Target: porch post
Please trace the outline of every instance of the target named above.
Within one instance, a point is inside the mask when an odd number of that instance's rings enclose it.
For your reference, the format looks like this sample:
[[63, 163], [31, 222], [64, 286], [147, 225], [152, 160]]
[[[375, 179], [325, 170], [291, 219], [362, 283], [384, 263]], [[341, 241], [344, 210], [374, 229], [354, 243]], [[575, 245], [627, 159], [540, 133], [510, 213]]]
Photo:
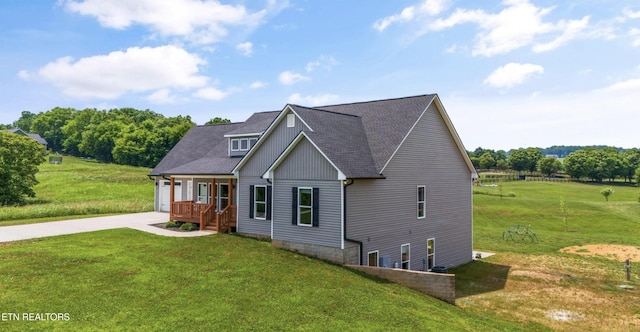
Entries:
[[174, 197], [175, 195], [174, 190], [175, 180], [172, 176], [170, 179], [170, 218], [174, 217], [173, 216], [173, 205], [175, 197]]
[[216, 197], [217, 191], [215, 182], [215, 178], [212, 178], [211, 181], [211, 205], [213, 206], [213, 210], [214, 212], [217, 211], [216, 203], [217, 203]]
[[233, 179], [229, 178], [228, 181], [228, 206], [232, 206], [233, 204]]

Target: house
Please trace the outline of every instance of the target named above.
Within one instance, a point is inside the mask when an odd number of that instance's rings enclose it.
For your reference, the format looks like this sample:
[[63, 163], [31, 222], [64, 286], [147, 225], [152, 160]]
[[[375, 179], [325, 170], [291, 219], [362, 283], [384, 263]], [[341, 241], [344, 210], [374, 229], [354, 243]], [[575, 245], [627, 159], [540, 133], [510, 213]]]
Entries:
[[271, 239], [272, 245], [343, 264], [376, 266], [428, 271], [435, 265], [456, 266], [472, 260], [472, 183], [477, 174], [438, 96], [433, 94], [410, 97], [316, 107], [287, 104], [280, 112], [255, 113], [243, 123], [193, 127], [149, 175], [156, 177], [156, 210], [169, 211], [171, 220], [198, 222], [201, 227], [225, 231], [233, 227], [240, 234]]
[[21, 129], [17, 127], [15, 128], [9, 129], [7, 130], [8, 132], [24, 136], [27, 136], [32, 138], [37, 141], [40, 145], [43, 145], [45, 151], [47, 150], [48, 142], [38, 134], [36, 133], [27, 133]]

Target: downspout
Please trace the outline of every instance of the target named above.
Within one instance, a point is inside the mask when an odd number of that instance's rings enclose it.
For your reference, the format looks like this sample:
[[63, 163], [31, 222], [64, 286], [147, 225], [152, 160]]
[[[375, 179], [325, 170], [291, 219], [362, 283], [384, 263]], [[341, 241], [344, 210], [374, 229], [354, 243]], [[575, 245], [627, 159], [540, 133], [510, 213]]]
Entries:
[[363, 263], [363, 242], [358, 240], [348, 238], [347, 235], [347, 187], [354, 183], [354, 179], [349, 179], [344, 182], [343, 189], [343, 207], [344, 205], [343, 214], [343, 228], [344, 240], [356, 243], [359, 245], [359, 264], [362, 265]]

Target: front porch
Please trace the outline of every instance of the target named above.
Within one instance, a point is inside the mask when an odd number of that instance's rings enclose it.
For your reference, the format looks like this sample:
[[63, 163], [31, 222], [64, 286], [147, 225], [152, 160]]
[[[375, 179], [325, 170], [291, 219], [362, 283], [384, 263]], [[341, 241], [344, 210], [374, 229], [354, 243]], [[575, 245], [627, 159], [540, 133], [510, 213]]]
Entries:
[[[232, 178], [228, 178], [225, 185], [226, 193], [217, 193], [216, 179], [212, 178], [209, 186], [206, 186], [208, 191], [205, 196], [205, 203], [202, 202], [202, 192], [197, 193], [198, 202], [190, 201], [175, 201], [174, 190], [170, 190], [170, 220], [174, 221], [195, 223], [199, 224], [200, 230], [210, 230], [218, 232], [229, 232], [236, 229], [237, 221], [237, 207], [234, 203], [234, 182]], [[175, 187], [175, 178], [171, 176], [171, 188]], [[222, 201], [219, 197], [223, 197]]]

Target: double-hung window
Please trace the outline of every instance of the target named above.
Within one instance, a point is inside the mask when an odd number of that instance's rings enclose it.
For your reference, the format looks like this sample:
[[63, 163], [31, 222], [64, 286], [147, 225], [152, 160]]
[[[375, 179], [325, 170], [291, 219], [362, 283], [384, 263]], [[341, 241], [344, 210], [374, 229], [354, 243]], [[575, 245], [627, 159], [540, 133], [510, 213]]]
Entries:
[[435, 264], [435, 238], [431, 238], [427, 240], [427, 264], [426, 269], [427, 271], [431, 271]]
[[417, 218], [425, 218], [426, 214], [426, 189], [424, 185], [420, 185], [418, 186], [417, 187]]
[[265, 220], [271, 220], [271, 212], [272, 190], [272, 186], [266, 185], [251, 185], [250, 188], [250, 203], [249, 201], [250, 218], [254, 219]]
[[298, 203], [298, 224], [303, 225], [312, 226], [312, 211], [313, 213], [312, 199], [313, 195], [312, 188], [299, 188]]
[[210, 203], [210, 183], [198, 183], [198, 190], [197, 203], [208, 204]]
[[401, 246], [401, 268], [404, 269], [410, 269], [410, 244], [405, 244]]
[[256, 191], [254, 195], [255, 199], [254, 201], [255, 219], [266, 219], [267, 203], [266, 191], [267, 191], [266, 186], [255, 186], [254, 190]]
[[301, 187], [292, 187], [292, 224], [295, 225], [319, 227], [319, 188]]

